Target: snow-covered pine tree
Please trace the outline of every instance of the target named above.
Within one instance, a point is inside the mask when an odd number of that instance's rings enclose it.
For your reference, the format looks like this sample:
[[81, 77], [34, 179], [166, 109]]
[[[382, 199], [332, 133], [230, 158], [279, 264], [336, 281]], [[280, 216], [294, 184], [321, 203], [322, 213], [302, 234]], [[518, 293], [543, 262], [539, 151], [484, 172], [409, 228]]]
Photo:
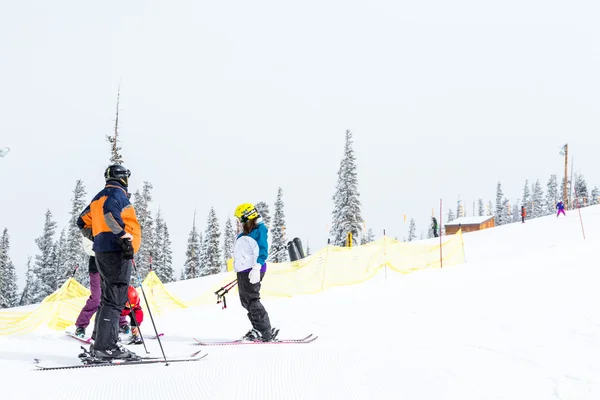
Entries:
[[485, 215], [488, 216], [492, 216], [493, 214], [492, 212], [493, 208], [493, 204], [491, 200], [489, 200], [487, 206], [487, 210]]
[[463, 216], [463, 209], [462, 202], [461, 200], [457, 200], [456, 218], [459, 218]]
[[200, 270], [200, 276], [213, 275], [221, 272], [222, 268], [222, 262], [220, 244], [220, 235], [221, 235], [217, 216], [215, 210], [211, 206], [207, 219], [207, 225], [203, 241], [203, 251], [202, 264]]
[[449, 209], [447, 217], [446, 222], [450, 222], [456, 219], [456, 218], [452, 209]]
[[64, 269], [62, 272], [62, 279], [65, 280], [70, 277], [77, 265], [80, 265], [74, 278], [80, 283], [85, 286], [89, 287], [88, 258], [82, 246], [82, 236], [78, 228], [76, 223], [79, 216], [86, 206], [85, 198], [86, 194], [86, 190], [82, 180], [77, 180], [72, 199], [69, 222], [67, 228], [66, 244]]
[[531, 218], [537, 218], [545, 215], [545, 207], [544, 193], [540, 183], [539, 179], [537, 179], [532, 188], [532, 195], [531, 199], [532, 205], [532, 209]]
[[53, 268], [55, 272], [56, 278], [55, 286], [54, 290], [57, 290], [65, 281], [64, 275], [65, 267], [66, 241], [65, 229], [62, 229], [58, 240], [54, 243], [52, 252]]
[[574, 197], [573, 201], [575, 206], [579, 205], [579, 207], [584, 207], [589, 200], [589, 196], [586, 182], [582, 174], [577, 173], [575, 177], [574, 190]]
[[510, 223], [512, 219], [510, 203], [510, 201], [506, 198], [505, 197], [502, 203], [503, 205], [502, 215], [502, 219], [504, 222], [504, 224]]
[[285, 218], [282, 187], [278, 188], [277, 199], [275, 203], [275, 211], [272, 223], [272, 227], [270, 231], [272, 239], [270, 252], [269, 261], [277, 263], [285, 262], [288, 260], [286, 232], [285, 231]]
[[306, 254], [305, 254], [307, 257], [311, 255], [311, 253], [309, 243], [307, 239], [306, 252]]
[[10, 250], [10, 237], [7, 228], [5, 228], [0, 239], [0, 308], [8, 308], [18, 306], [18, 294], [17, 278], [15, 268], [10, 258], [9, 252]]
[[505, 208], [504, 200], [504, 195], [501, 186], [501, 182], [498, 182], [497, 189], [496, 199], [495, 218], [495, 225], [500, 226], [508, 222], [508, 220], [505, 220], [504, 217], [506, 215]]
[[152, 268], [160, 280], [164, 283], [172, 282], [174, 279], [174, 273], [172, 265], [172, 256], [171, 243], [167, 225], [162, 217], [160, 209], [159, 209], [156, 216], [154, 237], [155, 241], [153, 253], [153, 261]]
[[186, 260], [184, 264], [184, 268], [182, 272], [182, 280], [195, 278], [199, 277], [200, 269], [200, 256], [201, 251], [200, 247], [201, 243], [201, 239], [196, 228], [195, 221], [196, 215], [194, 212], [194, 217], [193, 224], [192, 228], [189, 234], [187, 250], [186, 251]]
[[367, 234], [362, 235], [360, 244], [363, 245], [370, 243], [374, 241], [374, 236], [373, 232], [371, 228], [369, 228], [366, 233]]
[[409, 223], [408, 242], [411, 242], [417, 239], [416, 230], [416, 226], [414, 218], [411, 218]]
[[598, 205], [600, 202], [600, 198], [599, 200], [600, 194], [600, 190], [597, 188], [599, 187], [594, 187], [591, 192], [591, 196], [589, 204], [592, 205]]
[[[156, 243], [154, 236], [154, 223], [150, 208], [150, 204], [152, 200], [151, 190], [154, 188], [150, 182], [144, 181], [143, 183], [142, 192], [136, 191], [133, 196], [133, 203], [137, 218], [141, 227], [142, 239], [139, 251], [135, 256], [136, 268], [143, 280], [150, 270], [150, 257], [154, 252]], [[132, 280], [136, 277], [132, 274]]]
[[557, 176], [554, 174], [552, 174], [549, 179], [547, 183], [546, 197], [544, 211], [544, 215], [548, 215], [556, 213], [556, 205], [562, 197], [558, 192], [558, 185]]
[[522, 201], [522, 205], [524, 205], [527, 213], [527, 216], [532, 216], [532, 202], [531, 193], [528, 180], [526, 178], [526, 180], [523, 191]]
[[512, 207], [511, 212], [512, 210], [512, 215], [511, 220], [513, 223], [517, 222], [521, 222], [521, 208], [520, 199], [516, 199], [518, 200], [514, 203], [514, 207]]
[[482, 198], [479, 198], [478, 201], [478, 216], [484, 216], [485, 214], [485, 208], [484, 203]]
[[224, 230], [223, 253], [223, 265], [222, 272], [226, 271], [227, 266], [227, 262], [233, 255], [233, 250], [236, 237], [235, 238], [235, 233], [232, 222], [230, 217], [228, 215], [225, 225]]
[[111, 155], [110, 160], [111, 164], [119, 164], [119, 165], [123, 164], [123, 159], [120, 153], [121, 149], [118, 144], [120, 140], [118, 138], [118, 127], [119, 109], [120, 89], [119, 87], [117, 99], [116, 116], [115, 123], [114, 136], [106, 136], [107, 140], [110, 144], [111, 150]]
[[52, 219], [52, 212], [48, 209], [45, 214], [45, 222], [42, 235], [35, 240], [41, 254], [37, 254], [35, 257], [36, 260], [34, 270], [36, 286], [32, 294], [34, 304], [40, 302], [46, 297], [54, 292], [56, 288], [56, 284], [58, 277], [54, 268], [53, 256], [54, 243], [53, 239], [57, 224]]
[[39, 285], [36, 281], [36, 277], [34, 272], [35, 266], [31, 263], [32, 259], [33, 258], [29, 257], [27, 262], [26, 279], [25, 285], [19, 302], [19, 306], [29, 305], [34, 303], [34, 296]]
[[362, 220], [360, 209], [361, 204], [359, 198], [356, 159], [352, 145], [352, 133], [347, 129], [346, 134], [344, 153], [338, 172], [338, 180], [335, 193], [333, 197], [334, 207], [330, 235], [332, 238], [332, 244], [339, 246], [344, 246], [349, 232], [356, 238], [362, 231]]
[[270, 228], [270, 224], [271, 220], [270, 212], [268, 204], [262, 201], [255, 204], [255, 208], [258, 212], [261, 217], [267, 228]]
[[161, 262], [163, 266], [163, 271], [160, 277], [162, 282], [171, 282], [175, 280], [175, 275], [174, 270], [172, 264], [172, 252], [170, 236], [168, 226], [166, 222], [164, 222], [163, 229], [163, 237], [161, 241], [161, 248], [162, 258]]

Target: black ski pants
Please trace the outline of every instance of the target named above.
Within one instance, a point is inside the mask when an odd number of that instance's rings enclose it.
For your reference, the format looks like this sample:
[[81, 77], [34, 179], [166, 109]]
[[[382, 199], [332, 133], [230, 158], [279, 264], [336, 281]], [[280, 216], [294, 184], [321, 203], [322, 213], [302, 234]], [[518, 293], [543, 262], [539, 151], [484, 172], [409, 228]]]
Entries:
[[[249, 280], [249, 272], [238, 272], [237, 275], [238, 290], [241, 304], [248, 312], [248, 317], [254, 329], [258, 330], [263, 336], [263, 338], [271, 338], [271, 327], [268, 314], [264, 307], [260, 301], [260, 293], [261, 283], [251, 284]], [[261, 282], [265, 273], [262, 272], [261, 275]]]
[[131, 276], [132, 268], [132, 262], [128, 259], [123, 259], [123, 252], [97, 252], [95, 256], [98, 270], [102, 279], [102, 293], [100, 307], [96, 316], [95, 329], [95, 339], [94, 348], [98, 350], [115, 349], [117, 345], [119, 330], [119, 318], [128, 298], [128, 288]]

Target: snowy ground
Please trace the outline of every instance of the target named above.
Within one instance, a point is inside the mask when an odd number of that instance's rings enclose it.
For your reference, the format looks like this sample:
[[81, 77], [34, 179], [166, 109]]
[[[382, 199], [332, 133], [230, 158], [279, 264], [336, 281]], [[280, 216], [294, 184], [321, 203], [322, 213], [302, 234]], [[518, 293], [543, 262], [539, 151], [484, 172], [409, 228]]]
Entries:
[[[209, 357], [196, 363], [98, 368], [63, 371], [35, 371], [32, 362], [34, 357], [56, 362], [76, 362], [80, 343], [53, 331], [24, 336], [0, 337], [0, 399], [11, 399], [423, 399], [600, 399], [600, 317], [599, 264], [596, 249], [600, 248], [600, 206], [582, 210], [587, 239], [583, 241], [579, 217], [575, 211], [557, 220], [554, 216], [465, 235], [467, 264], [403, 275], [387, 270], [365, 284], [337, 288], [315, 295], [265, 301], [274, 326], [281, 328], [281, 336], [291, 337], [314, 333], [320, 338], [310, 345], [276, 345], [206, 348]], [[189, 308], [157, 319], [159, 330], [165, 333], [164, 344], [168, 357], [187, 355], [196, 349], [190, 337], [227, 338], [240, 336], [249, 328], [245, 314], [234, 297], [230, 299], [227, 311], [215, 306]], [[189, 300], [205, 290], [206, 283], [183, 282], [168, 285], [173, 294]], [[157, 342], [149, 342], [151, 354], [160, 354]], [[150, 335], [149, 318], [141, 328]], [[134, 350], [143, 354], [142, 346], [133, 346]]]

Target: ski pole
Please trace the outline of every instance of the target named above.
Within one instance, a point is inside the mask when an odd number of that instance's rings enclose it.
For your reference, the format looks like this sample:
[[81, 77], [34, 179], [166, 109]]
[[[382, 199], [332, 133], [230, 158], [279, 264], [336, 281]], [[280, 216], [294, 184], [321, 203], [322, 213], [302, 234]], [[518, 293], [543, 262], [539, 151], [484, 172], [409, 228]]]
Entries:
[[131, 310], [130, 313], [134, 323], [138, 330], [138, 332], [142, 341], [146, 354], [149, 354], [141, 330], [141, 328], [136, 318], [134, 309], [130, 302], [128, 300], [127, 305], [128, 303]]
[[137, 269], [136, 264], [134, 259], [132, 259], [132, 265], [138, 279], [139, 285], [141, 289], [148, 311], [159, 345], [163, 356], [165, 361], [165, 365], [167, 366], [169, 365], [159, 336], [148, 301], [144, 291], [142, 283], [141, 278]]
[[217, 304], [221, 303], [222, 300], [223, 304], [223, 309], [227, 308], [225, 295], [236, 285], [237, 285], [237, 279], [235, 279], [235, 280], [227, 284], [221, 288], [216, 291], [215, 293], [217, 296]]

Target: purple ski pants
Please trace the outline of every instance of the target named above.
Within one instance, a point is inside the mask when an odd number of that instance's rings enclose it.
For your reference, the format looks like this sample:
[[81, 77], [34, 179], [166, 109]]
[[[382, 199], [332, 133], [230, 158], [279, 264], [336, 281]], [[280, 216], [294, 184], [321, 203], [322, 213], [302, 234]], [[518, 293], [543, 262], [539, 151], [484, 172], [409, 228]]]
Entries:
[[[99, 307], [101, 298], [101, 278], [99, 272], [90, 273], [90, 286], [91, 294], [81, 311], [76, 321], [75, 325], [78, 327], [87, 328], [93, 315], [96, 313]], [[119, 323], [120, 326], [125, 325], [128, 319], [124, 316], [120, 316]]]

